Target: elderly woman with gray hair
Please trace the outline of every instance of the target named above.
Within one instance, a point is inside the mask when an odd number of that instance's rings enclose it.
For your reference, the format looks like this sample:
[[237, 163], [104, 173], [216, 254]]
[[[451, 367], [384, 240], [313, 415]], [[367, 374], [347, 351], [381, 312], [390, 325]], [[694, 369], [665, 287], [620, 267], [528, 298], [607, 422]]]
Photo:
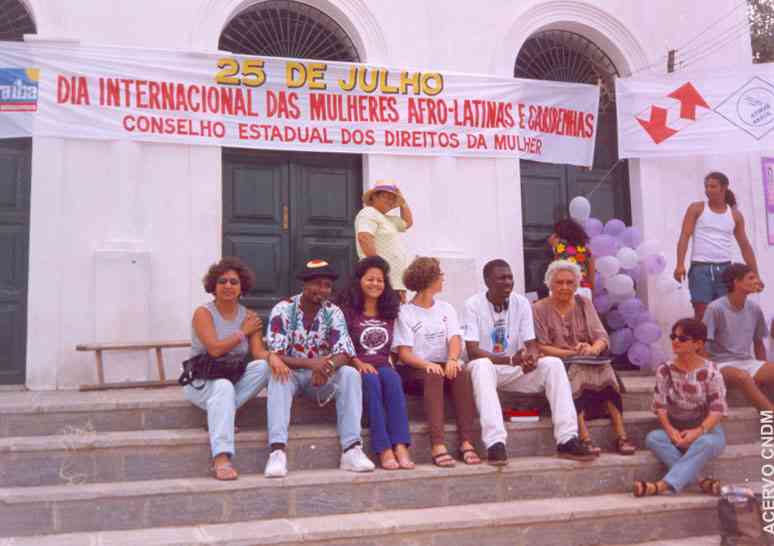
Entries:
[[546, 271], [545, 282], [550, 291], [549, 297], [540, 300], [534, 304], [535, 331], [539, 348], [544, 354], [561, 358], [569, 365], [568, 374], [578, 417], [579, 438], [597, 455], [601, 450], [592, 446], [586, 420], [610, 416], [617, 437], [616, 450], [623, 455], [634, 455], [635, 447], [628, 439], [624, 430], [621, 395], [622, 387], [608, 359], [602, 358], [609, 346], [609, 338], [594, 307], [589, 299], [576, 294], [582, 275], [578, 265], [567, 260], [558, 260], [551, 263]]

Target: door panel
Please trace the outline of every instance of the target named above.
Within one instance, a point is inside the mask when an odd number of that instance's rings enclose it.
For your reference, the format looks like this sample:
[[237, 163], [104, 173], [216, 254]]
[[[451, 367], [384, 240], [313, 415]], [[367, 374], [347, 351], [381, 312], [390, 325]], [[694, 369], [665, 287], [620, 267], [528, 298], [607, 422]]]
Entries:
[[26, 359], [27, 305], [29, 242], [31, 139], [0, 140], [0, 384], [21, 384], [25, 383]]
[[310, 258], [326, 259], [341, 276], [335, 287], [343, 286], [356, 261], [354, 217], [359, 209], [362, 190], [361, 156], [338, 154], [283, 153], [247, 150], [224, 150], [223, 157], [223, 256], [234, 255], [243, 259], [256, 272], [256, 288], [244, 298], [244, 304], [264, 314], [279, 300], [300, 291], [301, 284], [294, 276]]
[[279, 154], [223, 150], [223, 256], [238, 256], [256, 273], [256, 285], [250, 293], [243, 296], [243, 302], [247, 307], [264, 310], [269, 309], [289, 291], [289, 259], [288, 252], [290, 233], [284, 222], [284, 210], [288, 197], [288, 165], [285, 157]]

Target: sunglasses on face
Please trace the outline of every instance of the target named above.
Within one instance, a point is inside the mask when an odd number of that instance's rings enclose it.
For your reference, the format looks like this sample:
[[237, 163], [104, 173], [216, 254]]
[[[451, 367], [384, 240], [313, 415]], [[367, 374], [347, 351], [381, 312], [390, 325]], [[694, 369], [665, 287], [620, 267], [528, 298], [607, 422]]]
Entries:
[[217, 280], [217, 284], [222, 285], [230, 284], [233, 286], [239, 285], [240, 284], [240, 280], [236, 278], [220, 278]]
[[670, 334], [669, 338], [673, 341], [677, 340], [681, 342], [693, 341], [694, 340], [692, 337], [683, 335]]

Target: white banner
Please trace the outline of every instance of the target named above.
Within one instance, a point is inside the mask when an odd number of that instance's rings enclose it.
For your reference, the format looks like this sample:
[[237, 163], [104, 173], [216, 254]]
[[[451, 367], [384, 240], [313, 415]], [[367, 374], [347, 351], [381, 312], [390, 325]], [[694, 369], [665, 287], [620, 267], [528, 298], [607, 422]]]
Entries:
[[327, 152], [515, 157], [545, 162], [592, 165], [599, 95], [597, 86], [379, 67], [366, 65], [237, 55], [122, 48], [0, 42], [0, 138], [36, 135], [71, 138], [122, 139], [157, 142]]
[[716, 69], [710, 72], [684, 71], [658, 76], [645, 76], [616, 79], [616, 98], [618, 119], [619, 157], [634, 158], [761, 151], [774, 149], [774, 62], [733, 69]]

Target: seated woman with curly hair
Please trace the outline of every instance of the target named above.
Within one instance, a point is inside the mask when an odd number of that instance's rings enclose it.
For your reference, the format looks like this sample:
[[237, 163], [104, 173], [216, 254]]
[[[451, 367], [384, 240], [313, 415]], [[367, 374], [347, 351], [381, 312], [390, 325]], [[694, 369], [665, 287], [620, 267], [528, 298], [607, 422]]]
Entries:
[[393, 346], [398, 349], [400, 362], [399, 371], [409, 389], [422, 388], [425, 412], [429, 423], [433, 464], [448, 468], [456, 464], [447, 450], [444, 439], [444, 388], [448, 387], [451, 391], [455, 407], [460, 448], [460, 457], [468, 465], [481, 463], [473, 445], [474, 399], [470, 375], [463, 367], [460, 358], [462, 349], [461, 340], [461, 330], [456, 312], [450, 304], [434, 298], [443, 288], [443, 276], [438, 259], [420, 256], [414, 260], [403, 274], [405, 287], [417, 293], [410, 302], [402, 306], [398, 318]]
[[254, 286], [254, 274], [236, 257], [227, 257], [211, 266], [203, 280], [205, 290], [214, 296], [213, 301], [197, 308], [193, 314], [191, 357], [206, 353], [215, 359], [228, 354], [242, 356], [252, 355], [256, 359], [249, 363], [243, 376], [234, 384], [227, 379], [197, 380], [185, 386], [183, 391], [186, 399], [207, 412], [207, 419], [212, 457], [211, 473], [217, 480], [235, 480], [239, 475], [230, 462], [235, 452], [234, 439], [236, 409], [255, 396], [268, 384], [274, 369], [279, 373], [285, 365], [274, 355], [269, 355], [262, 340], [262, 322], [256, 314], [240, 304], [240, 296]]
[[380, 457], [381, 465], [385, 470], [411, 469], [415, 466], [409, 455], [410, 438], [406, 402], [400, 377], [389, 361], [395, 320], [398, 315], [400, 305], [398, 293], [391, 286], [389, 264], [380, 256], [371, 256], [363, 259], [358, 263], [348, 288], [341, 294], [337, 302], [344, 313], [356, 354], [351, 361], [362, 375], [363, 391], [370, 426], [371, 446]]

